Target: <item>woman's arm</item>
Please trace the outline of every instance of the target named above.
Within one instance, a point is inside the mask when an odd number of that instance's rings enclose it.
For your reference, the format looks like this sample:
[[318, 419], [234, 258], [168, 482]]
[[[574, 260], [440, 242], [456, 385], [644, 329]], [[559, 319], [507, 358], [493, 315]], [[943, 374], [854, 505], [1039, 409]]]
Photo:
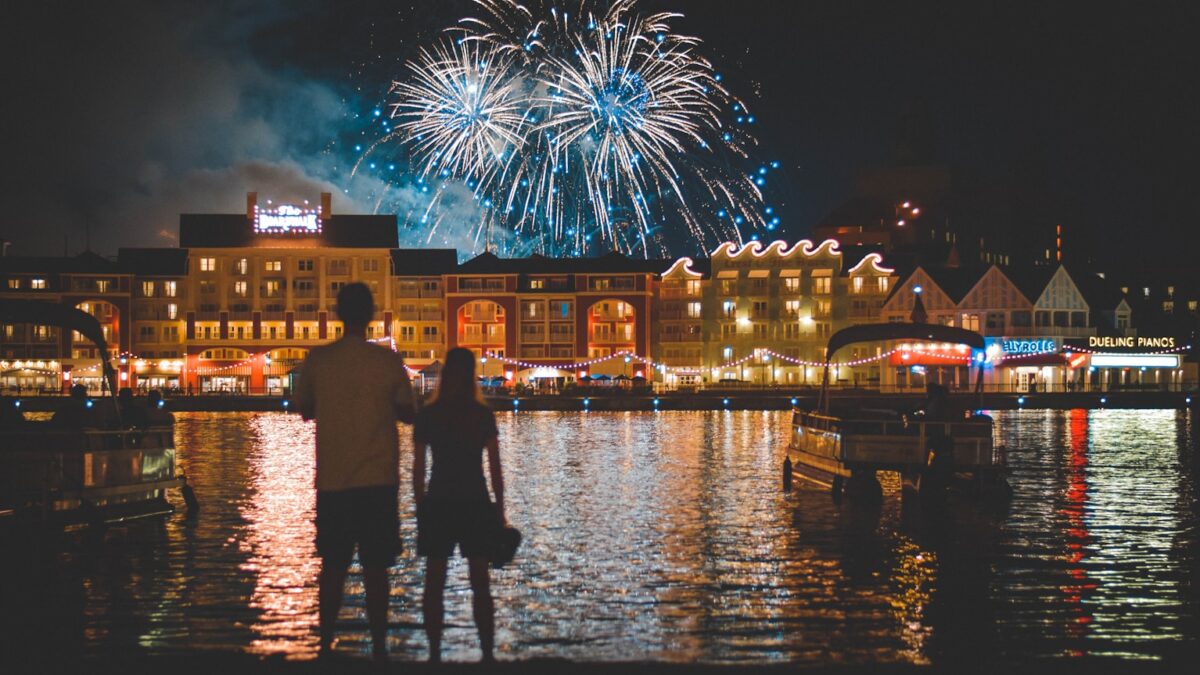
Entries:
[[424, 496], [425, 488], [425, 466], [427, 446], [425, 440], [418, 435], [414, 429], [413, 444], [412, 487], [413, 489], [414, 503], [419, 506]]
[[498, 436], [492, 436], [486, 443], [490, 477], [498, 514], [502, 523], [507, 523], [505, 511], [503, 474], [500, 459]]

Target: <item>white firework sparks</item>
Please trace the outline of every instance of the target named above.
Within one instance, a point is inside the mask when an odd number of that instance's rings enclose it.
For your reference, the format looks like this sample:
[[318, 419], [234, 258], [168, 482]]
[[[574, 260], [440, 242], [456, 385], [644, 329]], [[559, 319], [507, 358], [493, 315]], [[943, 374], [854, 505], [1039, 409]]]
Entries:
[[511, 0], [477, 0], [484, 17], [464, 19], [441, 46], [423, 52], [408, 79], [394, 84], [392, 113], [403, 141], [420, 164], [421, 176], [464, 181], [485, 210], [475, 238], [492, 240], [492, 232], [512, 232], [527, 251], [563, 255], [611, 249], [647, 256], [665, 254], [672, 240], [686, 235], [688, 249], [708, 248], [724, 240], [742, 241], [742, 230], [763, 226], [761, 186], [764, 180], [735, 167], [753, 140], [743, 129], [724, 126], [721, 113], [746, 109], [726, 91], [710, 62], [697, 55], [698, 39], [672, 34], [669, 23], [679, 15], [662, 13], [639, 17], [631, 0], [617, 0], [598, 12], [588, 10], [592, 3], [582, 0], [573, 13], [546, 6], [532, 10]]

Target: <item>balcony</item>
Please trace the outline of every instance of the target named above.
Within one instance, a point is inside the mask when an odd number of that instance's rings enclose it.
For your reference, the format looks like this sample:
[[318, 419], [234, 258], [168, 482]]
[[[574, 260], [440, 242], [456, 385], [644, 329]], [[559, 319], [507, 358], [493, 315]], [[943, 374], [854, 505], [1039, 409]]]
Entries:
[[220, 317], [220, 311], [197, 311], [195, 314], [195, 321], [218, 321]]
[[318, 318], [318, 312], [314, 310], [315, 311], [295, 311], [293, 317], [295, 321], [316, 321]]
[[536, 342], [540, 343], [546, 341], [546, 331], [542, 330], [527, 330], [523, 329], [520, 334], [522, 342]]
[[479, 335], [467, 335], [462, 338], [459, 344], [466, 345], [481, 346], [481, 345], [501, 347], [505, 346], [505, 336], [502, 334], [498, 335], [487, 336]]
[[549, 335], [550, 342], [557, 343], [570, 343], [574, 342], [574, 332], [559, 332], [551, 331]]
[[627, 338], [625, 337], [612, 334], [596, 334], [591, 338], [590, 342], [596, 344], [615, 344], [624, 345], [634, 343], [635, 339], [631, 336]]
[[660, 297], [666, 299], [698, 298], [702, 295], [698, 292], [690, 292], [685, 288], [672, 288], [664, 286], [660, 288]]
[[439, 334], [430, 335], [422, 334], [419, 342], [422, 344], [436, 344], [440, 345], [444, 342], [441, 335]]
[[659, 340], [662, 342], [669, 342], [674, 343], [681, 342], [698, 343], [702, 341], [702, 336], [698, 333], [663, 333], [659, 335]]

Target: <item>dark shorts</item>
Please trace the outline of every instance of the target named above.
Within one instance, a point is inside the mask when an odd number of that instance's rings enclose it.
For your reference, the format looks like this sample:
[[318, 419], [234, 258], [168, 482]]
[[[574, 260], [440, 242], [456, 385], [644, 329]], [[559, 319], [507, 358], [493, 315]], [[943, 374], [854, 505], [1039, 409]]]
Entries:
[[368, 567], [392, 566], [401, 549], [398, 509], [398, 486], [382, 486], [333, 491], [318, 491], [316, 513], [316, 544], [318, 552], [326, 564], [343, 567], [349, 564], [357, 544], [361, 565]]
[[418, 555], [437, 558], [448, 558], [453, 554], [456, 544], [463, 558], [490, 558], [490, 547], [491, 535], [497, 523], [495, 508], [490, 501], [471, 501], [440, 499], [433, 497], [425, 497], [418, 510]]

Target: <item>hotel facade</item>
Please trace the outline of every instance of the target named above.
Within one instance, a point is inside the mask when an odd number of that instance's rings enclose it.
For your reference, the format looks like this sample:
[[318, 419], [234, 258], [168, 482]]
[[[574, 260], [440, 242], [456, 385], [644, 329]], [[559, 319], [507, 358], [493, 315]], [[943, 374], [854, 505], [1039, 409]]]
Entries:
[[[1124, 387], [1195, 388], [1195, 364], [1186, 360], [1193, 336], [1137, 335], [1128, 302], [1088, 277], [1077, 278], [1060, 265], [1018, 271], [1000, 267], [924, 267], [899, 272], [877, 252], [859, 247], [843, 250], [835, 240], [720, 245], [707, 259], [635, 260], [615, 253], [583, 259], [501, 258], [487, 252], [461, 263], [452, 249], [400, 249], [395, 217], [333, 214], [328, 193], [315, 204], [274, 206], [249, 193], [244, 214], [185, 214], [180, 217], [179, 247], [122, 249], [114, 261], [91, 253], [61, 258], [0, 257], [0, 298], [39, 299], [82, 309], [101, 321], [123, 386], [183, 393], [285, 393], [309, 349], [342, 336], [335, 309], [337, 292], [347, 283], [363, 282], [372, 289], [378, 307], [367, 337], [402, 353], [416, 377], [436, 376], [447, 349], [461, 346], [476, 352], [488, 383], [553, 391], [576, 382], [646, 381], [662, 387], [815, 386], [822, 380], [827, 338], [842, 327], [864, 323], [919, 319], [983, 333], [988, 348], [977, 354], [953, 345], [875, 344], [850, 346], [831, 357], [830, 380], [838, 386], [920, 391], [931, 381], [962, 389], [974, 383], [967, 367], [984, 363], [986, 387], [1004, 391], [1068, 391]], [[75, 383], [100, 388], [99, 355], [78, 336], [47, 325], [0, 324], [0, 390], [60, 393]]]

